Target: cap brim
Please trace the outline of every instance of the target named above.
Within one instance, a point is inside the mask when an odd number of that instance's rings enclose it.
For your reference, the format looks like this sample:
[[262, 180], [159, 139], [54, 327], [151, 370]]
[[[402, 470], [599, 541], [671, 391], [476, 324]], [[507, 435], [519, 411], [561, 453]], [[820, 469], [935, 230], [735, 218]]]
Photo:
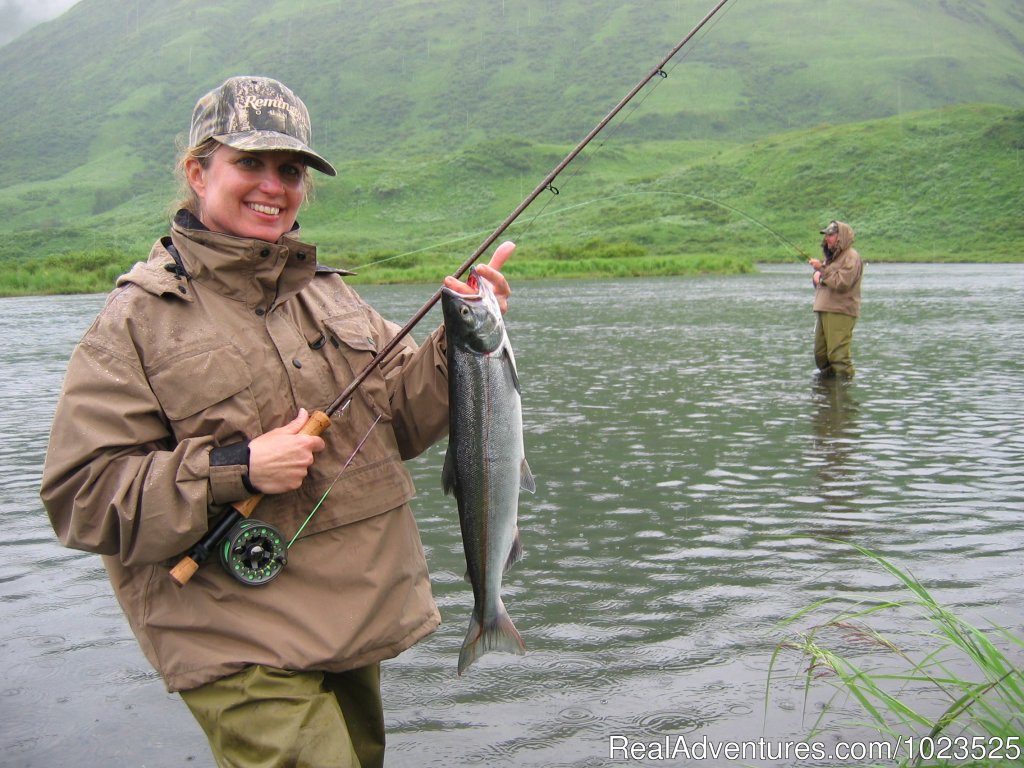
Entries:
[[260, 152], [265, 151], [291, 151], [302, 155], [306, 160], [309, 166], [329, 176], [336, 176], [338, 171], [325, 159], [296, 138], [274, 131], [247, 131], [230, 134], [215, 135], [211, 137], [220, 143], [240, 151]]

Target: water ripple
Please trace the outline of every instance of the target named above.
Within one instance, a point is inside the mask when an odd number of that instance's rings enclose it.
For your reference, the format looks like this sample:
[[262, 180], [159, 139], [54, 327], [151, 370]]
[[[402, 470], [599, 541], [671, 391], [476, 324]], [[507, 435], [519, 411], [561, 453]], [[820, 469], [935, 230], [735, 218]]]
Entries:
[[[814, 382], [810, 346], [813, 323], [804, 271], [784, 267], [736, 278], [523, 285], [508, 320], [523, 385], [525, 442], [539, 490], [521, 502], [520, 526], [527, 557], [506, 576], [506, 604], [528, 647], [526, 657], [489, 653], [460, 677], [454, 672], [472, 602], [452, 500], [438, 489], [443, 443], [409, 464], [421, 495], [414, 502], [444, 623], [435, 634], [384, 666], [383, 683], [389, 734], [388, 767], [467, 766], [488, 762], [538, 768], [606, 766], [610, 733], [646, 740], [682, 733], [725, 739], [772, 733], [802, 739], [812, 718], [828, 704], [855, 717], [855, 709], [804, 694], [801, 675], [774, 690], [766, 711], [766, 677], [776, 644], [786, 633], [775, 624], [820, 599], [847, 593], [872, 598], [899, 595], [894, 583], [839, 539], [880, 551], [982, 626], [1024, 627], [1019, 598], [1024, 499], [1024, 266], [965, 266], [871, 266], [855, 343], [858, 376], [851, 384]], [[146, 764], [170, 768], [185, 754], [207, 755], [202, 735], [179, 702], [170, 702], [133, 641], [96, 557], [57, 546], [36, 494], [47, 431], [68, 354], [103, 297], [0, 302], [8, 339], [0, 374], [0, 511], [7, 535], [0, 567], [0, 642], [8, 662], [3, 709], [13, 717], [2, 745], [13, 760], [27, 764], [83, 764], [80, 755], [109, 755], [96, 765], [140, 762], [116, 752], [116, 744], [136, 744], [135, 730], [159, 734], [175, 717], [175, 744]], [[422, 301], [422, 286], [364, 290], [367, 298], [397, 319], [409, 318]], [[878, 627], [912, 649], [923, 637], [898, 619]], [[32, 331], [44, 325], [53, 330], [44, 349]], [[129, 714], [116, 701], [137, 696]], [[842, 728], [828, 738], [858, 735]]]

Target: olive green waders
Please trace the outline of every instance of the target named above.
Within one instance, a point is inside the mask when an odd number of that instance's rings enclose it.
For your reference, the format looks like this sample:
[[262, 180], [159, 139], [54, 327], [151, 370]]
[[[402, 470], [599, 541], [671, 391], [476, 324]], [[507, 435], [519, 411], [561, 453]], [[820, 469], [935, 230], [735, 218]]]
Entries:
[[851, 377], [855, 374], [852, 360], [852, 345], [853, 331], [857, 318], [849, 315], [818, 311], [815, 332], [814, 350], [815, 362], [822, 375], [829, 376]]
[[192, 690], [180, 694], [206, 734], [218, 767], [226, 768], [383, 768], [385, 737], [379, 663], [342, 673], [291, 672], [258, 665]]

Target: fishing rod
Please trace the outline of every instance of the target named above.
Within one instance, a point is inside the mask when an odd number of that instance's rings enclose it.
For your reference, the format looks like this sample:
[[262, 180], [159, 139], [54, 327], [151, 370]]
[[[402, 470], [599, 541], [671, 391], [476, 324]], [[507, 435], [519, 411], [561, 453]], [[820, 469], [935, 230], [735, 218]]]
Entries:
[[[719, 0], [711, 10], [638, 82], [544, 178], [473, 252], [452, 276], [459, 279], [545, 190], [556, 192], [553, 181], [640, 91], [649, 82], [656, 77], [667, 78], [664, 67], [719, 11], [729, 0]], [[382, 364], [400, 343], [429, 312], [442, 296], [442, 289], [438, 289], [405, 325], [392, 337], [328, 407], [320, 411], [314, 411], [299, 433], [306, 435], [319, 435], [330, 426], [332, 415], [347, 408], [356, 390], [371, 373]], [[264, 494], [257, 494], [233, 505], [171, 570], [170, 577], [178, 587], [184, 586], [234, 528], [250, 516], [262, 500]], [[256, 536], [257, 558], [266, 560], [264, 548], [270, 540], [263, 536]]]

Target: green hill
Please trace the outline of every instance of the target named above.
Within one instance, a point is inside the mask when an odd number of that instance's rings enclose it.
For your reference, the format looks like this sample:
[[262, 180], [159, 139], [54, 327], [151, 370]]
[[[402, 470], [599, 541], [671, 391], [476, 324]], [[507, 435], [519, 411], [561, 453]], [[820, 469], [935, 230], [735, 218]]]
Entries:
[[[0, 205], [12, 213], [0, 226], [0, 258], [24, 261], [79, 251], [92, 261], [136, 259], [163, 230], [174, 191], [170, 167], [196, 97], [234, 73], [271, 74], [302, 94], [314, 117], [314, 144], [339, 167], [342, 178], [324, 181], [302, 222], [333, 260], [354, 264], [451, 241], [446, 250], [463, 253], [500, 221], [567, 151], [710, 7], [708, 0], [344, 0], [224, 0], [215, 6], [196, 0], [83, 0], [67, 13], [0, 48], [8, 108], [0, 141]], [[838, 215], [860, 223], [858, 237], [872, 239], [875, 253], [890, 258], [1016, 258], [1024, 241], [1018, 221], [1024, 98], [1024, 10], [1016, 0], [859, 0], [854, 4], [818, 0], [733, 0], [667, 69], [670, 76], [637, 98], [638, 108], [601, 135], [601, 147], [570, 166], [560, 181], [566, 194], [538, 201], [523, 218], [524, 227], [542, 203], [549, 205], [528, 231], [536, 252], [555, 254], [588, 242], [654, 257], [692, 253], [773, 258], [786, 237], [806, 248], [808, 227]]]

